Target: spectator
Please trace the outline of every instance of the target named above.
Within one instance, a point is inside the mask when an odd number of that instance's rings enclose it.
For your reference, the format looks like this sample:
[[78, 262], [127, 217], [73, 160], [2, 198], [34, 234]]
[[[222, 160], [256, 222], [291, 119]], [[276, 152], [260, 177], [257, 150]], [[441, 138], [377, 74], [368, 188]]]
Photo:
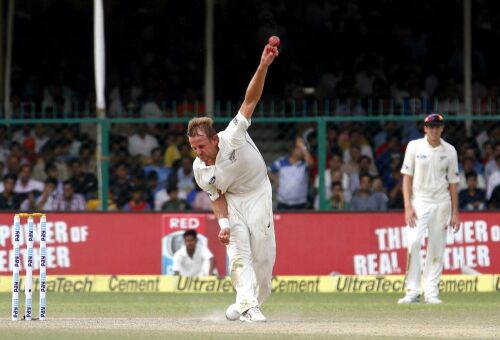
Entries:
[[162, 211], [179, 211], [188, 210], [189, 206], [186, 200], [181, 198], [179, 192], [178, 188], [174, 185], [170, 185], [167, 189], [167, 193], [169, 197], [169, 199], [164, 203], [163, 204], [161, 208]]
[[178, 148], [177, 141], [177, 136], [173, 134], [168, 134], [167, 139], [166, 145], [167, 144], [164, 155], [164, 165], [170, 168], [172, 168], [175, 162], [181, 158], [180, 152]]
[[135, 129], [136, 133], [128, 138], [128, 149], [131, 156], [139, 156], [142, 160], [145, 165], [151, 162], [151, 154], [153, 149], [159, 146], [156, 138], [146, 132], [146, 127], [142, 124], [138, 124]]
[[16, 175], [12, 174], [8, 174], [3, 177], [4, 190], [0, 195], [0, 210], [4, 210], [15, 211], [19, 210], [24, 195], [19, 194], [14, 192], [14, 188], [17, 181]]
[[4, 171], [7, 174], [15, 174], [16, 176], [20, 173], [21, 169], [21, 159], [20, 157], [16, 155], [10, 154], [7, 158]]
[[36, 190], [40, 192], [43, 191], [44, 183], [31, 178], [32, 169], [30, 164], [25, 164], [21, 166], [21, 170], [19, 174], [19, 178], [16, 183], [14, 191], [20, 194], [26, 194], [34, 190]]
[[12, 136], [12, 141], [14, 141], [18, 143], [16, 144], [23, 145], [21, 144], [25, 141], [24, 140], [31, 137], [31, 125], [29, 124], [25, 124], [21, 126], [21, 129], [17, 130]]
[[[350, 133], [349, 138], [350, 150], [354, 146], [359, 147], [360, 156], [363, 155], [373, 159], [373, 152], [371, 147], [367, 139], [359, 129], [355, 127]], [[344, 151], [343, 159], [347, 165], [351, 160], [351, 153], [348, 149]]]
[[179, 198], [186, 199], [188, 195], [195, 187], [195, 183], [193, 171], [192, 167], [193, 161], [190, 157], [184, 156], [181, 160], [181, 167], [177, 170], [175, 180], [171, 177], [168, 181], [172, 183], [175, 181], [179, 192]]
[[484, 170], [484, 166], [479, 161], [477, 155], [477, 150], [475, 146], [471, 144], [466, 144], [464, 150], [463, 159], [469, 158], [472, 159], [473, 167], [472, 171], [473, 170], [478, 174], [483, 174]]
[[272, 182], [278, 184], [278, 210], [295, 209], [306, 209], [308, 206], [308, 170], [313, 164], [312, 158], [304, 143], [303, 138], [296, 138], [295, 144], [289, 157], [282, 157], [270, 165], [268, 169], [269, 176]]
[[154, 196], [154, 210], [157, 211], [161, 211], [162, 209], [163, 204], [169, 200], [170, 198], [167, 192], [168, 187], [172, 185], [168, 182], [167, 185], [161, 190], [157, 192]]
[[34, 130], [33, 137], [35, 141], [35, 151], [38, 155], [44, 146], [49, 140], [49, 138], [46, 134], [46, 132], [44, 124], [38, 123], [37, 125], [36, 123]]
[[130, 197], [130, 192], [132, 188], [130, 182], [127, 163], [122, 162], [122, 163], [117, 164], [114, 170], [114, 174], [110, 182], [110, 190], [113, 194], [113, 196], [118, 207], [122, 207], [125, 203], [129, 201]]
[[488, 181], [490, 176], [496, 171], [500, 170], [499, 166], [497, 165], [496, 158], [498, 156], [500, 156], [500, 141], [498, 141], [495, 145], [494, 149], [494, 153], [490, 160], [485, 164], [485, 178], [486, 182]]
[[96, 176], [90, 173], [83, 171], [81, 161], [77, 159], [73, 159], [70, 163], [70, 170], [72, 175], [69, 180], [72, 182], [75, 192], [81, 194], [87, 199], [90, 197], [96, 197], [98, 188], [98, 182]]
[[489, 208], [494, 209], [500, 209], [500, 185], [498, 185], [494, 188], [489, 201]]
[[54, 202], [58, 194], [57, 188], [58, 184], [63, 185], [56, 180], [57, 179], [51, 178], [47, 178], [45, 182], [45, 186], [43, 191], [39, 197], [37, 198], [36, 203], [37, 204], [36, 209], [42, 211], [52, 211], [54, 206]]
[[63, 181], [60, 180], [59, 172], [59, 168], [57, 167], [55, 163], [48, 163], [45, 167], [46, 179], [45, 181], [49, 179], [54, 181], [56, 184], [56, 193], [62, 193], [63, 191]]
[[[46, 172], [46, 168], [47, 164], [52, 162], [53, 160], [53, 153], [51, 148], [47, 146], [44, 146], [39, 153], [39, 156], [37, 160], [37, 163], [34, 165], [32, 174], [33, 178], [39, 181], [44, 181], [47, 177]], [[45, 145], [50, 144], [49, 142]]]
[[122, 210], [125, 211], [137, 212], [142, 211], [150, 211], [151, 209], [150, 205], [149, 204], [146, 200], [144, 200], [143, 194], [143, 190], [141, 186], [134, 186], [131, 192], [131, 199], [123, 206]]
[[145, 190], [147, 193], [147, 195], [145, 195], [150, 197], [150, 201], [148, 201], [153, 208], [154, 204], [154, 198], [157, 192], [159, 192], [161, 189], [158, 188], [158, 176], [156, 172], [152, 171], [147, 174], [145, 181], [146, 181], [145, 186]]
[[359, 160], [359, 174], [368, 174], [373, 177], [377, 176], [379, 174], [378, 173], [377, 169], [373, 163], [372, 158], [369, 157], [365, 155], [362, 155]]
[[192, 197], [192, 198], [191, 202], [188, 198], [188, 203], [193, 210], [207, 211], [211, 211], [212, 209], [212, 204], [210, 198], [206, 192], [201, 189], [197, 184], [195, 188], [193, 191], [188, 197]]
[[391, 168], [390, 164], [392, 160], [396, 158], [402, 160], [403, 156], [401, 144], [401, 138], [398, 134], [394, 134], [389, 137], [387, 144], [386, 150], [380, 154], [377, 158], [375, 162], [377, 168], [379, 173], [383, 175], [391, 172]]
[[77, 132], [78, 126], [76, 125], [65, 125], [62, 130], [62, 136], [64, 141], [67, 141], [68, 145], [67, 149], [68, 155], [71, 159], [75, 158], [79, 156], [80, 150], [82, 143], [78, 135], [78, 130]]
[[472, 170], [466, 173], [467, 189], [462, 189], [459, 193], [459, 205], [460, 209], [467, 210], [484, 210], [486, 205], [486, 195], [484, 190], [478, 187], [477, 178], [477, 174]]
[[500, 185], [500, 153], [498, 156], [497, 154], [495, 159], [497, 164], [497, 169], [489, 176], [487, 184], [487, 189], [486, 198], [489, 200], [491, 198], [492, 194], [493, 191], [496, 186]]
[[79, 157], [79, 161], [80, 160], [83, 172], [92, 174], [97, 177], [97, 167], [95, 153], [92, 146], [87, 145], [85, 144], [80, 147]]
[[329, 201], [329, 209], [339, 211], [345, 210], [349, 210], [350, 207], [348, 202], [346, 200], [344, 191], [340, 182], [333, 182], [332, 185], [331, 194], [332, 192], [331, 197]]
[[145, 174], [147, 175], [151, 172], [155, 172], [157, 175], [157, 186], [154, 191], [158, 191], [165, 187], [168, 178], [171, 172], [171, 169], [163, 164], [161, 150], [158, 146], [151, 151], [151, 164], [145, 166], [144, 169]]
[[[340, 154], [333, 154], [330, 159], [329, 164], [329, 168], [325, 170], [324, 180], [325, 188], [325, 196], [328, 201], [331, 197], [331, 192], [332, 184], [335, 180], [333, 178], [337, 176], [336, 180], [342, 184], [342, 188], [346, 195], [346, 201], [349, 202], [350, 200], [350, 177], [345, 173], [341, 171], [343, 163], [342, 158]], [[314, 184], [315, 184], [315, 188], [318, 193], [315, 199], [315, 209], [319, 209], [319, 176], [316, 176]]]
[[402, 189], [403, 176], [400, 171], [401, 165], [401, 161], [397, 159], [397, 161], [390, 162], [396, 165], [391, 165], [391, 174], [390, 179], [387, 186], [388, 196], [389, 201], [388, 202], [388, 209], [404, 209], [404, 201]]
[[385, 189], [383, 185], [383, 183], [380, 177], [379, 176], [375, 176], [373, 177], [372, 178], [372, 188], [373, 192], [377, 193], [378, 192], [386, 194], [385, 193]]
[[172, 269], [175, 275], [188, 276], [203, 276], [214, 275], [214, 256], [206, 246], [199, 241], [196, 230], [191, 229], [184, 232], [183, 239], [184, 237], [184, 245], [174, 254], [173, 261], [173, 265]]
[[9, 139], [7, 127], [4, 125], [0, 125], [0, 161], [4, 163], [6, 162], [7, 158], [10, 153], [10, 139]]
[[30, 165], [35, 165], [37, 161], [38, 157], [38, 156], [35, 151], [35, 141], [33, 137], [27, 137], [23, 142], [21, 146], [24, 159], [26, 159]]
[[355, 211], [383, 211], [387, 210], [387, 206], [388, 198], [384, 193], [380, 192], [374, 192], [372, 188], [372, 179], [370, 175], [366, 174], [360, 174], [360, 187], [353, 195], [351, 202], [351, 209]]
[[[357, 176], [359, 175], [359, 163], [361, 156], [361, 151], [359, 146], [355, 145], [353, 145], [347, 150], [349, 154], [349, 161], [344, 163], [342, 167], [342, 171], [346, 173], [350, 176], [354, 175]], [[346, 154], [346, 152], [345, 151], [344, 154], [344, 159]]]
[[476, 175], [476, 182], [477, 188], [482, 189], [486, 189], [486, 184], [484, 176], [474, 171], [474, 158], [467, 156], [463, 158], [461, 170], [459, 172], [459, 177], [460, 181], [458, 187], [459, 191], [469, 188], [467, 181], [468, 182], [465, 175], [473, 171]]
[[40, 192], [36, 190], [32, 190], [34, 191], [29, 192], [26, 197], [23, 201], [20, 206], [20, 210], [24, 212], [34, 212], [38, 210], [37, 205], [37, 198], [39, 197], [40, 193]]
[[75, 193], [73, 185], [70, 180], [66, 180], [63, 184], [63, 193], [58, 195], [54, 200], [54, 204], [52, 210], [55, 211], [84, 211], [86, 208], [86, 202], [84, 198], [81, 194]]

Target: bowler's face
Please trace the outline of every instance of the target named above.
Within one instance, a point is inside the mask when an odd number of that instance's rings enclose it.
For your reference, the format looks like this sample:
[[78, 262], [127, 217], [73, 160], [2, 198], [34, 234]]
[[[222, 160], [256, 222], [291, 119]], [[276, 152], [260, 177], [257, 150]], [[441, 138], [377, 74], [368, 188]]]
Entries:
[[213, 165], [218, 152], [218, 136], [216, 135], [209, 139], [205, 134], [201, 133], [194, 137], [188, 137], [191, 148], [193, 149], [197, 156], [199, 158], [208, 165]]

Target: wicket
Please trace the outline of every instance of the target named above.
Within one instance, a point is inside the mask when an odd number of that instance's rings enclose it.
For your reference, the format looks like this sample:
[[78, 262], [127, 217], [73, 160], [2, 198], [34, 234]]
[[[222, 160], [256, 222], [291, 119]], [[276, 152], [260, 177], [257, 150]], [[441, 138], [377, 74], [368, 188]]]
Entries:
[[27, 258], [25, 290], [25, 320], [32, 320], [32, 287], [33, 281], [32, 276], [34, 257], [33, 253], [34, 241], [34, 218], [39, 218], [40, 243], [39, 247], [40, 251], [40, 293], [39, 316], [39, 320], [45, 320], [46, 316], [46, 259], [47, 255], [46, 242], [46, 215], [42, 213], [19, 213], [14, 216], [14, 230], [13, 245], [14, 259], [13, 274], [12, 297], [12, 320], [16, 322], [19, 318], [19, 302], [20, 280], [20, 248], [21, 226], [21, 218], [27, 218], [28, 230], [26, 244], [27, 244], [26, 253]]

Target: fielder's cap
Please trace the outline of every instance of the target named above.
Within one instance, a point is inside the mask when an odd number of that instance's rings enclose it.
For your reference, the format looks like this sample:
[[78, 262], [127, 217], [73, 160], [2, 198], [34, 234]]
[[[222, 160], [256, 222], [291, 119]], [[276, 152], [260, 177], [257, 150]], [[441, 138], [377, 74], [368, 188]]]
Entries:
[[427, 126], [439, 126], [444, 125], [444, 119], [442, 115], [440, 114], [432, 113], [434, 114], [429, 114], [424, 120], [424, 125]]

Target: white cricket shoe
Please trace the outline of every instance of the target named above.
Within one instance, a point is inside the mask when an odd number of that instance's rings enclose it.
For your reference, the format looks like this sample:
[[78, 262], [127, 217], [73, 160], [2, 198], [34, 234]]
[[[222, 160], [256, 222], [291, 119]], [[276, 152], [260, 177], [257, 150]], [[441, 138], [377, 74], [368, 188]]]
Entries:
[[433, 296], [429, 296], [431, 297], [426, 297], [425, 299], [425, 303], [428, 304], [441, 304], [442, 302], [442, 300], [438, 299], [440, 298]]
[[226, 317], [227, 320], [231, 321], [235, 321], [239, 319], [240, 318], [240, 314], [236, 304], [232, 304], [227, 308], [225, 313]]
[[398, 304], [412, 304], [419, 303], [420, 299], [418, 298], [421, 296], [417, 295], [405, 295], [404, 297], [399, 299], [398, 302]]
[[240, 321], [252, 323], [253, 322], [266, 322], [267, 320], [265, 316], [262, 313], [259, 307], [260, 306], [256, 306], [254, 307], [253, 307], [241, 314], [240, 319]]

